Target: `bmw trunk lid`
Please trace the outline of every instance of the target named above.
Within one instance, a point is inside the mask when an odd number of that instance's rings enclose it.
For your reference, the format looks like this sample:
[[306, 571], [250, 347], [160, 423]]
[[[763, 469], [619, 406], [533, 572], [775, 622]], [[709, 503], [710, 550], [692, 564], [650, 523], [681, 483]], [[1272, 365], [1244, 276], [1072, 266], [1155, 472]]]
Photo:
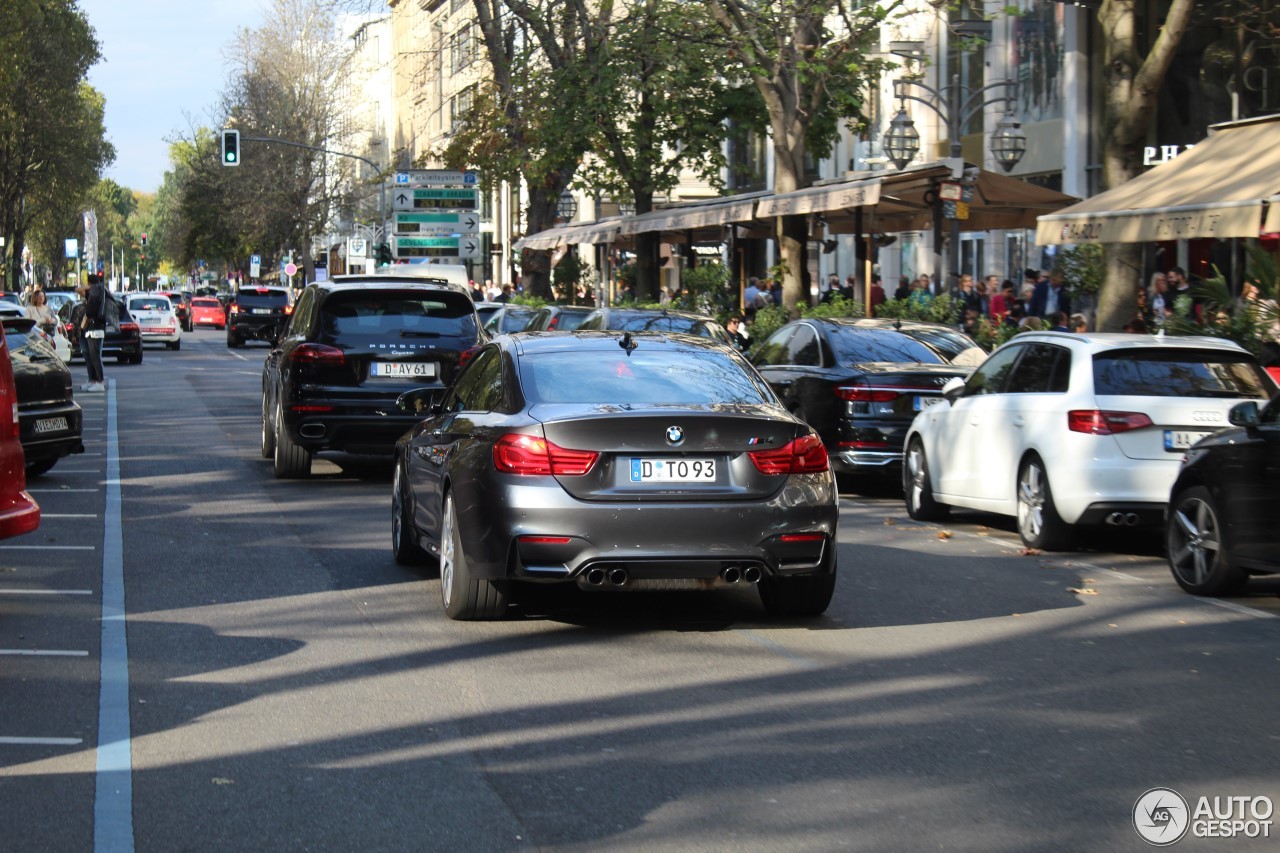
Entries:
[[530, 411], [531, 416], [542, 422], [546, 440], [561, 448], [599, 452], [599, 458], [585, 476], [557, 476], [561, 485], [576, 498], [587, 500], [652, 500], [761, 499], [776, 493], [787, 476], [762, 474], [750, 458], [750, 452], [780, 448], [810, 431], [804, 424], [780, 418], [778, 409], [756, 405], [674, 406], [537, 404]]

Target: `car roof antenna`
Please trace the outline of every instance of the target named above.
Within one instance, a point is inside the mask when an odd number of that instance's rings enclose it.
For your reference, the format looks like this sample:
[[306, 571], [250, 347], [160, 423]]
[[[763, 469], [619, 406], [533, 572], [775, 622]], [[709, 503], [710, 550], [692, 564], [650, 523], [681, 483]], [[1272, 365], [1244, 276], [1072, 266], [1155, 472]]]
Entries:
[[626, 331], [619, 342], [619, 346], [624, 349], [628, 356], [638, 347], [630, 331]]

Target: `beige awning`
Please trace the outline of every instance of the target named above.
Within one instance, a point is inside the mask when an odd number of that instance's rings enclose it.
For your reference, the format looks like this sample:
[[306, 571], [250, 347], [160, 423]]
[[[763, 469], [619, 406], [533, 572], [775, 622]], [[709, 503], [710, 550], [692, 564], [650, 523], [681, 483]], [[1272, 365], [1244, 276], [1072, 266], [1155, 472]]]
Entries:
[[1173, 160], [1160, 165], [1118, 187], [1099, 194], [1056, 213], [1039, 217], [1036, 236], [1038, 244], [1129, 243], [1199, 238], [1257, 237], [1262, 229], [1263, 203], [1280, 191], [1280, 114], [1261, 118], [1211, 127], [1209, 137]]
[[1276, 234], [1280, 233], [1280, 195], [1276, 195], [1268, 199], [1268, 205], [1266, 218], [1263, 232], [1269, 234]]
[[757, 206], [757, 218], [793, 214], [820, 214], [827, 234], [890, 233], [931, 229], [936, 209], [939, 183], [954, 180], [958, 169], [971, 191], [966, 219], [957, 220], [962, 231], [1033, 228], [1038, 214], [1059, 210], [1079, 199], [1014, 178], [957, 161], [942, 161], [915, 165], [901, 171], [862, 172], [849, 178], [762, 199]]
[[876, 205], [880, 200], [882, 179], [875, 178], [817, 186], [764, 198], [757, 204], [756, 213], [759, 217], [769, 217], [835, 211]]
[[677, 205], [633, 217], [625, 221], [621, 229], [621, 234], [630, 235], [653, 232], [677, 232], [719, 227], [736, 222], [748, 222], [753, 220], [757, 193], [750, 197], [722, 199]]

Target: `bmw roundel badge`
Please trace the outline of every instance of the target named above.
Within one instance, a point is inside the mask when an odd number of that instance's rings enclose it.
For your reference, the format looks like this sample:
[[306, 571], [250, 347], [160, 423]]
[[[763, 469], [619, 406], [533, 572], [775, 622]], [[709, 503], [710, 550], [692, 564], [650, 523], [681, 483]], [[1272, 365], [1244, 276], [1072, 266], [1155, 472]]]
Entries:
[[680, 445], [684, 439], [684, 430], [678, 426], [671, 426], [667, 428], [665, 437], [669, 444], [675, 446]]

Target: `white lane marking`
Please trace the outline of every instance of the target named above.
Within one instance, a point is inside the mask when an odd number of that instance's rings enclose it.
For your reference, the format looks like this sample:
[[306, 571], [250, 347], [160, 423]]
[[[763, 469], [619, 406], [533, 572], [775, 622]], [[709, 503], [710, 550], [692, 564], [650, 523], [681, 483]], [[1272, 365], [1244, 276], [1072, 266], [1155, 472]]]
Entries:
[[88, 655], [88, 651], [74, 650], [8, 649], [0, 649], [0, 656], [52, 656], [83, 657]]
[[41, 512], [41, 520], [56, 519], [75, 519], [96, 518], [99, 516], [95, 513], [77, 514], [63, 514], [45, 513]]
[[28, 489], [27, 491], [32, 494], [56, 494], [79, 493], [97, 493], [101, 491], [100, 489]]
[[121, 479], [117, 418], [116, 381], [110, 381], [107, 396], [107, 447], [105, 515], [102, 566], [100, 685], [96, 758], [94, 812], [94, 853], [131, 853], [136, 849], [132, 820], [133, 801], [128, 649], [126, 627], [127, 619], [123, 562]]
[[18, 737], [0, 736], [0, 745], [57, 745], [74, 746], [79, 745], [84, 742], [78, 738], [25, 737]]
[[6, 589], [0, 588], [0, 595], [94, 595], [93, 590], [73, 589], [66, 590], [48, 589]]
[[94, 546], [74, 546], [40, 545], [30, 546], [20, 545], [0, 545], [0, 551], [12, 551], [25, 550], [23, 551], [72, 550], [78, 551], [85, 550], [89, 551], [96, 550]]

